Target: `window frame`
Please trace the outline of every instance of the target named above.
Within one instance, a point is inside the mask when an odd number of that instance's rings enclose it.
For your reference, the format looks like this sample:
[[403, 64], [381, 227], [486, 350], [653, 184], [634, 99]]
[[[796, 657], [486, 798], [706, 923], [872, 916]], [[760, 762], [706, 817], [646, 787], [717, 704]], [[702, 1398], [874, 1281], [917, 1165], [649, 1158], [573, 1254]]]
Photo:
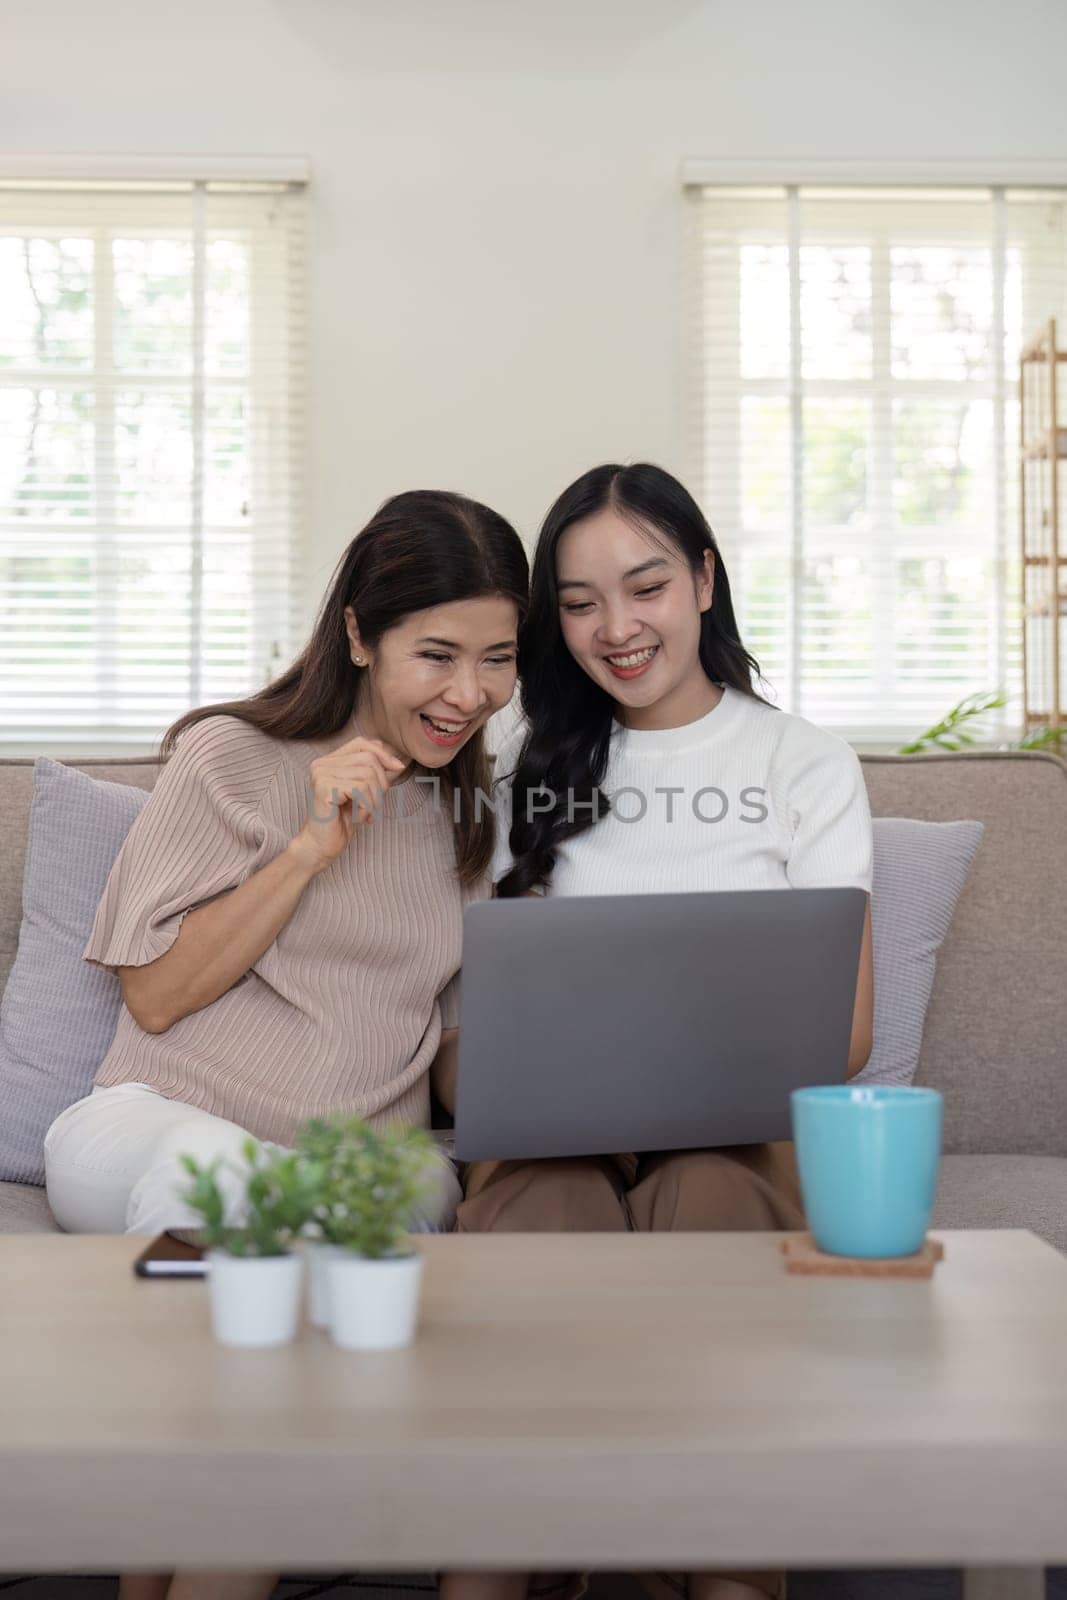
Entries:
[[[785, 543], [789, 562], [787, 676], [772, 681], [780, 703], [806, 716], [801, 684], [804, 563], [814, 550], [841, 555], [856, 541], [854, 529], [811, 541], [803, 525], [803, 401], [828, 397], [861, 399], [871, 407], [867, 494], [872, 529], [893, 525], [893, 405], [904, 396], [957, 402], [988, 399], [992, 412], [992, 615], [997, 684], [1008, 686], [1012, 697], [1004, 712], [985, 720], [991, 739], [1010, 738], [1015, 728], [1019, 648], [1011, 639], [1013, 600], [1008, 583], [1018, 587], [1017, 532], [1008, 522], [1008, 473], [1018, 472], [1006, 418], [1018, 391], [1006, 373], [1004, 295], [1009, 249], [1006, 198], [1008, 189], [1067, 189], [1067, 163], [920, 164], [715, 162], [690, 160], [681, 169], [684, 203], [682, 369], [687, 412], [685, 450], [691, 481], [706, 485], [704, 406], [708, 341], [694, 335], [702, 320], [691, 313], [708, 292], [701, 265], [703, 189], [730, 188], [786, 203], [787, 229], [767, 229], [764, 243], [787, 246], [790, 275], [790, 359], [782, 377], [718, 376], [715, 387], [717, 429], [730, 459], [718, 474], [727, 502], [739, 505], [742, 467], [741, 407], [745, 397], [788, 398], [791, 487], [786, 535], [745, 531], [745, 554], [781, 560]], [[871, 248], [872, 360], [870, 378], [803, 378], [802, 373], [799, 249], [820, 241], [818, 224], [800, 225], [800, 198], [848, 199], [848, 190], [902, 190], [910, 201], [919, 187], [959, 191], [991, 204], [992, 227], [945, 227], [944, 243], [957, 246], [980, 242], [991, 251], [993, 294], [989, 376], [981, 379], [903, 379], [892, 376], [889, 251], [908, 242], [906, 232], [886, 217], [875, 218], [856, 240]], [[871, 586], [875, 680], [883, 686], [900, 681], [893, 657], [893, 567], [912, 549], [943, 558], [960, 552], [952, 531], [917, 525], [894, 529], [892, 560], [872, 563]], [[867, 751], [892, 750], [920, 731], [913, 723], [866, 723], [841, 720], [833, 721], [833, 731]], [[842, 244], [840, 230], [827, 229], [823, 242]], [[878, 545], [873, 538], [862, 550], [873, 557]], [[740, 348], [739, 312], [734, 350]], [[735, 398], [726, 423], [728, 395]], [[758, 226], [748, 242], [759, 242]]]
[[[304, 159], [54, 157], [0, 158], [0, 182], [7, 191], [31, 190], [27, 213], [44, 208], [53, 189], [57, 199], [56, 221], [32, 221], [32, 238], [92, 238], [92, 359], [83, 369], [13, 365], [0, 370], [3, 388], [77, 392], [93, 397], [92, 500], [89, 516], [70, 520], [28, 517], [3, 522], [0, 541], [52, 537], [65, 552], [89, 557], [92, 572], [106, 572], [108, 557], [139, 534], [185, 545], [189, 553], [187, 614], [180, 673], [190, 707], [219, 697], [203, 690], [203, 587], [205, 520], [206, 394], [239, 393], [258, 412], [248, 436], [250, 522], [217, 524], [216, 539], [231, 531], [250, 540], [249, 638], [256, 678], [265, 682], [295, 647], [294, 627], [303, 606], [298, 577], [306, 563], [304, 381], [307, 365], [307, 280], [303, 261], [287, 260], [284, 279], [275, 268], [253, 271], [255, 251], [264, 248], [261, 226], [238, 217], [249, 197], [303, 191], [309, 175]], [[113, 240], [124, 237], [180, 239], [190, 246], [191, 323], [181, 372], [128, 370], [116, 362], [113, 341]], [[190, 407], [189, 517], [146, 524], [120, 517], [118, 505], [116, 404], [124, 385], [139, 393], [184, 391]], [[152, 750], [172, 712], [154, 734], [109, 720], [109, 686], [120, 681], [119, 591], [112, 582], [92, 582], [86, 594], [102, 720], [94, 729], [29, 732], [10, 724], [0, 731], [0, 757], [123, 757]], [[250, 251], [248, 370], [237, 373], [207, 371], [207, 252], [215, 232], [238, 238], [244, 227]], [[257, 382], [257, 331], [267, 328], [267, 348], [277, 360], [277, 339], [282, 337], [293, 367], [284, 385]], [[191, 225], [151, 219], [153, 202], [175, 190], [188, 202]], [[101, 204], [99, 190], [116, 190], [114, 215], [74, 226], [63, 219], [64, 193], [72, 217], [82, 203], [88, 215]], [[232, 187], [235, 219], [214, 217], [210, 206], [223, 206]], [[276, 560], [286, 567], [280, 578], [262, 576]], [[306, 212], [294, 222], [302, 251]], [[282, 540], [277, 533], [279, 507], [284, 508]], [[8, 236], [21, 236], [18, 226], [4, 224]]]

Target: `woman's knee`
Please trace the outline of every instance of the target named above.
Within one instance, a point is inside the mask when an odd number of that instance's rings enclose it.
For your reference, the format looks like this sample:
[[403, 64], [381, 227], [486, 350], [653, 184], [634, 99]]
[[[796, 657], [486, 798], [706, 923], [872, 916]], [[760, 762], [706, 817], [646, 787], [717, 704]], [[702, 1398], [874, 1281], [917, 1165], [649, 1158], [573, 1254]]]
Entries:
[[593, 1158], [564, 1158], [539, 1161], [501, 1162], [490, 1180], [466, 1197], [457, 1209], [456, 1229], [461, 1232], [626, 1231], [628, 1224], [618, 1186], [605, 1165]]
[[203, 1220], [188, 1204], [184, 1193], [192, 1181], [182, 1159], [189, 1155], [201, 1166], [216, 1165], [216, 1179], [223, 1199], [225, 1225], [238, 1228], [246, 1222], [245, 1182], [248, 1166], [244, 1149], [251, 1135], [237, 1125], [190, 1108], [188, 1116], [176, 1118], [159, 1137], [142, 1174], [129, 1190], [124, 1229], [129, 1233], [156, 1233], [167, 1230], [196, 1228]]
[[764, 1175], [727, 1151], [697, 1149], [669, 1153], [652, 1158], [627, 1198], [633, 1225], [638, 1231], [762, 1231], [800, 1226], [802, 1221], [789, 1195], [778, 1191]]
[[44, 1137], [45, 1188], [57, 1225], [66, 1232], [97, 1233], [123, 1232], [128, 1191], [140, 1170], [138, 1152], [133, 1142], [122, 1137], [122, 1132], [99, 1095], [89, 1095], [67, 1107], [51, 1124]]
[[439, 1149], [435, 1151], [433, 1165], [427, 1172], [423, 1188], [409, 1223], [409, 1231], [424, 1233], [447, 1232], [454, 1227], [457, 1207], [462, 1198], [462, 1190], [455, 1166], [445, 1153]]

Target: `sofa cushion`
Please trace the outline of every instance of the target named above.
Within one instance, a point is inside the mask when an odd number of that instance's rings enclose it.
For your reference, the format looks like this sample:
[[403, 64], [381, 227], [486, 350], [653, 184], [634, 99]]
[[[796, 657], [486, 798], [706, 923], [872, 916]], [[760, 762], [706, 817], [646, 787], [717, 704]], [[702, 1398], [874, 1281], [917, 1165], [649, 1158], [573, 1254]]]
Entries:
[[89, 1092], [96, 1071], [112, 1040], [122, 1002], [117, 979], [80, 959], [112, 864], [132, 823], [148, 798], [146, 791], [126, 785], [103, 783], [43, 757], [36, 765], [23, 890], [23, 917], [18, 951], [0, 1007], [0, 1178], [17, 1182], [44, 1183], [43, 1139], [49, 1125], [62, 1110]]
[[1067, 1254], [1067, 1157], [987, 1154], [979, 1155], [950, 1154], [942, 1158], [932, 1226], [936, 1228], [1027, 1228]]
[[968, 817], [983, 821], [986, 830], [937, 961], [916, 1082], [940, 1089], [945, 1097], [945, 1150], [960, 1152], [998, 1152], [1067, 1155], [1067, 1047], [1062, 1023], [1067, 967], [1067, 764], [1044, 752], [1006, 751], [861, 757], [873, 815], [944, 821]]
[[44, 1189], [40, 1186], [0, 1182], [0, 1235], [14, 1233], [59, 1232], [58, 1226], [53, 1218]]
[[906, 818], [874, 818], [873, 827], [872, 936], [875, 990], [873, 1044], [870, 1060], [857, 1076], [857, 1082], [909, 1085], [918, 1067], [927, 1006], [933, 985], [937, 955], [951, 923], [965, 881], [983, 834], [983, 824], [974, 821], [932, 822]]
[[[34, 759], [21, 757], [0, 758], [0, 996], [3, 992], [15, 957], [22, 914], [22, 893], [30, 811], [34, 784]], [[84, 757], [64, 761], [64, 765], [101, 780], [151, 791], [162, 768], [152, 756], [124, 758]]]
[[[1061, 1023], [1067, 974], [1067, 763], [1047, 753], [1011, 750], [860, 757], [874, 817], [915, 817], [938, 821], [975, 818], [987, 829], [937, 962], [916, 1082], [940, 1088], [945, 1096], [945, 1150], [996, 1151], [1067, 1155], [1067, 1052]], [[0, 990], [14, 957], [21, 914], [21, 886], [34, 763], [28, 758], [0, 758]], [[69, 764], [103, 779], [152, 789], [161, 768], [151, 755], [133, 758], [72, 758]]]

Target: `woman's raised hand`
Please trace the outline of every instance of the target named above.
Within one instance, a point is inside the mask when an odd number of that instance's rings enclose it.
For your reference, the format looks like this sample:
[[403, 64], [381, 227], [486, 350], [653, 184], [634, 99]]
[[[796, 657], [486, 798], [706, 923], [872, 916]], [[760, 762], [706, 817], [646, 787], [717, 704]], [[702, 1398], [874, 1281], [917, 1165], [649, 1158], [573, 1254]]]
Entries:
[[408, 764], [392, 747], [381, 741], [358, 736], [312, 762], [309, 771], [311, 794], [307, 819], [293, 843], [306, 853], [317, 870], [325, 868], [346, 849], [356, 829], [372, 821], [387, 790]]

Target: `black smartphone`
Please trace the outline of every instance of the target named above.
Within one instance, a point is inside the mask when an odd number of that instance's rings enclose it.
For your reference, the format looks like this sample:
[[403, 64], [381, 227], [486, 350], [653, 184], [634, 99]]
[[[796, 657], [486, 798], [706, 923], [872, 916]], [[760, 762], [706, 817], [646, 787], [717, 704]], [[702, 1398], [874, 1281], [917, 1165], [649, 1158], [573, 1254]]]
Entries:
[[185, 1278], [206, 1276], [207, 1266], [202, 1248], [176, 1237], [168, 1232], [164, 1232], [151, 1241], [134, 1263], [134, 1271], [138, 1276], [148, 1278]]

